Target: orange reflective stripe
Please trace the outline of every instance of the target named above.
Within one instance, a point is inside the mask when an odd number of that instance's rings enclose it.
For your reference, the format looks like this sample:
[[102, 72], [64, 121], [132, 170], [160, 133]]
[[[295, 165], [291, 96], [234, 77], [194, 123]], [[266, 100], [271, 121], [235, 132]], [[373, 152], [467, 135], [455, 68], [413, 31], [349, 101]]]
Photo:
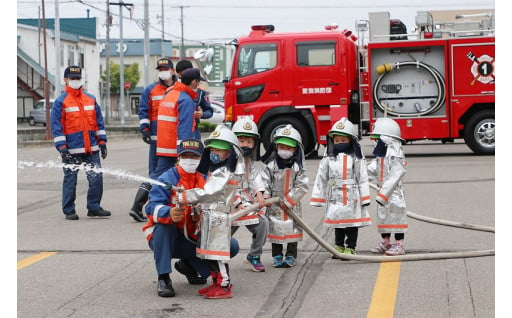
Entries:
[[336, 220], [324, 220], [324, 223], [329, 224], [344, 224], [349, 223], [366, 222], [371, 221], [371, 218], [369, 217], [367, 218], [352, 219]]
[[326, 201], [326, 199], [322, 198], [312, 198], [311, 197], [310, 202], [314, 202], [325, 203]]
[[228, 182], [229, 185], [238, 185], [239, 184], [236, 180], [230, 179]]
[[404, 228], [408, 228], [408, 225], [406, 224], [381, 224], [376, 226], [379, 228], [384, 228], [382, 229], [393, 228], [398, 228], [402, 229]]
[[225, 256], [230, 256], [230, 252], [220, 251], [208, 250], [197, 248], [196, 249], [196, 253], [202, 254], [204, 255], [208, 255]]
[[364, 196], [359, 199], [362, 201], [363, 201], [371, 199], [371, 196]]
[[389, 198], [383, 194], [381, 193], [376, 194], [381, 198], [387, 202], [388, 202]]
[[384, 158], [381, 158], [379, 164], [380, 162], [380, 173], [379, 180], [381, 183], [384, 179]]
[[299, 234], [287, 235], [281, 236], [270, 234], [266, 237], [270, 239], [282, 240], [296, 238], [302, 238], [303, 236], [303, 234]]

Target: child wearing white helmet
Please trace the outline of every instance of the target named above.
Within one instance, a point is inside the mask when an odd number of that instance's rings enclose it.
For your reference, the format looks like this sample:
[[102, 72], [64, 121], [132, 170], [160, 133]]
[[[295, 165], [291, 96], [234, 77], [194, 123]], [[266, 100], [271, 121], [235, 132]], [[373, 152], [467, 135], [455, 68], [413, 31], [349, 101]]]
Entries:
[[[376, 202], [378, 203], [377, 212], [377, 230], [381, 234], [382, 240], [377, 247], [371, 250], [373, 253], [383, 253], [386, 255], [405, 255], [405, 250], [403, 244], [404, 235], [408, 229], [407, 214], [402, 180], [407, 171], [404, 153], [402, 147], [403, 140], [401, 137], [400, 128], [397, 122], [389, 118], [379, 118], [375, 123], [371, 138], [377, 140], [373, 153], [375, 157], [368, 166], [368, 170], [370, 181], [375, 181], [379, 188], [377, 193]], [[392, 232], [396, 242], [392, 245], [390, 241]]]
[[328, 227], [334, 228], [335, 238], [335, 248], [339, 253], [356, 254], [356, 248], [359, 227], [371, 225], [371, 220], [367, 208], [371, 201], [366, 161], [361, 151], [358, 141], [357, 128], [346, 118], [342, 118], [332, 126], [328, 134], [327, 154], [321, 159], [315, 180], [310, 201], [311, 206], [325, 207], [324, 224]]
[[250, 265], [252, 270], [256, 272], [265, 272], [265, 267], [261, 261], [261, 255], [267, 238], [269, 223], [268, 219], [265, 215], [265, 202], [264, 193], [267, 188], [270, 181], [268, 173], [264, 165], [259, 161], [260, 145], [260, 136], [257, 126], [254, 121], [247, 117], [242, 117], [237, 120], [232, 128], [233, 133], [237, 136], [240, 146], [243, 152], [243, 158], [245, 165], [245, 172], [241, 189], [242, 205], [249, 206], [256, 202], [259, 202], [259, 210], [250, 213], [232, 222], [232, 236], [238, 230], [240, 226], [244, 226], [252, 233], [252, 242], [248, 253], [246, 259]]
[[208, 265], [213, 284], [198, 291], [198, 293], [208, 299], [233, 298], [231, 281], [228, 262], [238, 250], [238, 242], [231, 235], [231, 224], [230, 213], [241, 205], [240, 190], [245, 170], [242, 151], [239, 146], [237, 137], [230, 129], [222, 125], [218, 125], [205, 141], [205, 150], [199, 166], [197, 170], [208, 174], [204, 188], [198, 188], [183, 190], [178, 196], [178, 203], [187, 205], [200, 203], [202, 212], [201, 217], [201, 227], [196, 253], [199, 258], [205, 259]]
[[[270, 193], [272, 197], [277, 197], [281, 198], [280, 204], [270, 206], [267, 211], [267, 215], [269, 218], [269, 233], [267, 238], [272, 244], [273, 267], [282, 268], [293, 267], [296, 263], [298, 242], [303, 240], [303, 233], [301, 228], [287, 215], [287, 210], [292, 209], [297, 216], [302, 216], [302, 209], [300, 201], [309, 189], [309, 182], [303, 162], [304, 156], [302, 141], [300, 134], [291, 124], [276, 127], [272, 135], [272, 142], [262, 160], [267, 166], [271, 180], [270, 187]], [[283, 248], [285, 243], [287, 245], [285, 254]]]

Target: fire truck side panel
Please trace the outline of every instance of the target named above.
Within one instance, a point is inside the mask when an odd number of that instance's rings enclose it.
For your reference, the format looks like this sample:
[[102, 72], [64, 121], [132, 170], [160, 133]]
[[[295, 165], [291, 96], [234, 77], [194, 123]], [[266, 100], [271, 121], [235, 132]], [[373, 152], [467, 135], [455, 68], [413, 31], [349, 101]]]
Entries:
[[[427, 138], [435, 139], [448, 138], [450, 133], [449, 108], [447, 97], [448, 84], [446, 76], [449, 68], [445, 58], [448, 54], [446, 40], [423, 40], [421, 41], [402, 41], [371, 43], [368, 46], [369, 55], [368, 59], [370, 88], [370, 114], [372, 123], [379, 117], [388, 116], [396, 120], [401, 128], [402, 138], [409, 140], [423, 139]], [[388, 63], [390, 69], [386, 72], [379, 74], [378, 70]]]
[[464, 137], [460, 132], [465, 128], [465, 124], [475, 113], [489, 109], [494, 109], [495, 99], [495, 69], [494, 65], [495, 53], [495, 37], [484, 37], [482, 38], [465, 38], [449, 40], [450, 48], [451, 71], [452, 77], [450, 80], [452, 89], [450, 99], [452, 104], [451, 113], [453, 123], [459, 123], [453, 125], [451, 133], [452, 137]]

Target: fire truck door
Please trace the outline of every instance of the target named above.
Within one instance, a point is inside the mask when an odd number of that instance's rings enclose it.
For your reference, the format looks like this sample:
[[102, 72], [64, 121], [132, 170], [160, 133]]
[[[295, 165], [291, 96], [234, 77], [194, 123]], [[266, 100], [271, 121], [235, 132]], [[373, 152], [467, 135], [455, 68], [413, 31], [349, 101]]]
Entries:
[[336, 41], [309, 41], [296, 43], [297, 54], [296, 55], [296, 63], [294, 66], [296, 76], [291, 76], [292, 84], [295, 88], [295, 105], [338, 105], [341, 94], [341, 87], [343, 84], [340, 77], [340, 62], [336, 58]]

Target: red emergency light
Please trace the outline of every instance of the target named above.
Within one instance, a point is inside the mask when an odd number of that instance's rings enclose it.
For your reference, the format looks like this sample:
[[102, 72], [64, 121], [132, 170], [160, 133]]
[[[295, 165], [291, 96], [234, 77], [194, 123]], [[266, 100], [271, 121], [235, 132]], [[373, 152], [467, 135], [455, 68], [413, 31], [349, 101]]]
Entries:
[[251, 25], [251, 30], [254, 31], [263, 31], [269, 33], [274, 31], [275, 29], [274, 25], [253, 25], [252, 27]]

